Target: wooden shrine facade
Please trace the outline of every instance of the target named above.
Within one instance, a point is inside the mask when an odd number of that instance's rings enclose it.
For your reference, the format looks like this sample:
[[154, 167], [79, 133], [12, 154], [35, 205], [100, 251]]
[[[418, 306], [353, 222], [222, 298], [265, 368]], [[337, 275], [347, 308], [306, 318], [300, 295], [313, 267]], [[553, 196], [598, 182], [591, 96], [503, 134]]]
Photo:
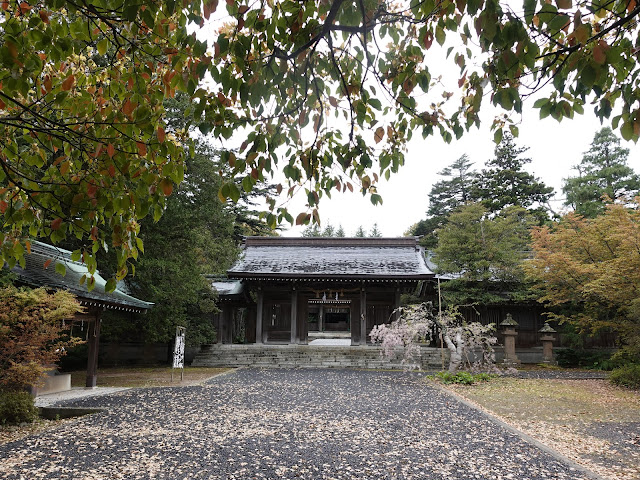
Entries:
[[245, 307], [246, 342], [306, 344], [311, 337], [340, 335], [351, 339], [351, 345], [366, 345], [369, 333], [375, 325], [390, 322], [393, 311], [400, 305], [400, 298], [403, 293], [413, 293], [435, 275], [425, 264], [424, 253], [414, 237], [390, 238], [322, 238], [248, 237], [245, 242], [244, 256], [227, 272], [229, 281], [212, 283], [220, 295], [222, 312], [217, 321], [218, 341], [222, 343], [232, 343], [232, 321], [238, 308]]

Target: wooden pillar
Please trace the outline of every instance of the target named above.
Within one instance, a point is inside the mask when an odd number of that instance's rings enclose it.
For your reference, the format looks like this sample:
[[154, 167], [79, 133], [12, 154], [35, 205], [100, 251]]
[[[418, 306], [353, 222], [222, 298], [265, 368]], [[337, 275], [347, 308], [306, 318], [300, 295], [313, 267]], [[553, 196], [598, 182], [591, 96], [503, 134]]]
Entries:
[[297, 312], [298, 302], [298, 292], [294, 287], [291, 293], [291, 304], [290, 327], [290, 332], [291, 334], [290, 339], [290, 343], [295, 344], [299, 343], [298, 324]]
[[223, 342], [222, 321], [223, 323], [223, 311], [221, 311], [215, 314], [214, 327], [216, 331], [216, 343], [218, 344], [222, 344]]
[[222, 338], [222, 343], [227, 344], [232, 343], [232, 330], [233, 314], [232, 316], [233, 308], [231, 305], [225, 304], [222, 308], [221, 324]]
[[324, 320], [324, 306], [322, 303], [320, 306], [318, 317], [318, 331], [321, 332], [323, 331], [324, 325], [323, 326]]
[[256, 331], [256, 308], [254, 305], [250, 305], [247, 309], [246, 314], [247, 321], [246, 326], [246, 343], [256, 343], [256, 336], [255, 338]]
[[360, 314], [360, 296], [355, 296], [357, 297], [352, 298], [350, 310], [350, 319], [351, 341], [352, 346], [358, 345], [360, 342], [360, 324], [359, 320]]
[[308, 317], [309, 319], [308, 299], [303, 295], [298, 295], [298, 305], [297, 310], [299, 339], [299, 343], [305, 345], [308, 343], [308, 330], [309, 326]]
[[255, 344], [263, 344], [263, 309], [264, 297], [263, 292], [260, 288], [257, 293], [256, 322], [256, 333]]
[[360, 345], [366, 346], [367, 342], [367, 327], [366, 316], [367, 308], [366, 295], [366, 291], [364, 287], [363, 287], [360, 294]]
[[394, 307], [393, 308], [396, 312], [394, 316], [394, 320], [398, 320], [400, 318], [400, 314], [398, 310], [400, 306], [401, 302], [401, 299], [400, 288], [396, 288], [395, 295], [394, 303]]
[[98, 310], [95, 316], [95, 320], [88, 324], [88, 336], [87, 340], [88, 350], [88, 357], [86, 377], [86, 387], [92, 388], [96, 386], [97, 382], [97, 373], [98, 355], [100, 334], [101, 318], [101, 310]]

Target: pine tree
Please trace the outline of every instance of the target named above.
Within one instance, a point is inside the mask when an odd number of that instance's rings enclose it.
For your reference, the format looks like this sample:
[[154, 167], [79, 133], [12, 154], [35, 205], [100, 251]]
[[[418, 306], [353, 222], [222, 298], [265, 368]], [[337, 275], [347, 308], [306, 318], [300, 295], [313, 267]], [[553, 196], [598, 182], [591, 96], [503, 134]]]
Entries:
[[374, 223], [372, 228], [368, 236], [374, 238], [378, 238], [382, 237], [382, 232], [380, 231], [378, 226], [377, 223]]
[[357, 229], [354, 236], [358, 238], [361, 238], [366, 236], [366, 233], [362, 226], [360, 224]]
[[472, 201], [472, 191], [477, 174], [472, 168], [473, 163], [470, 161], [468, 156], [464, 154], [456, 160], [449, 166], [438, 172], [438, 175], [448, 178], [439, 181], [434, 184], [429, 195], [429, 207], [427, 213], [428, 217], [434, 217], [445, 218], [454, 210], [460, 206]]
[[468, 156], [464, 154], [437, 174], [446, 178], [435, 183], [429, 194], [429, 206], [427, 212], [427, 219], [419, 221], [408, 233], [418, 236], [422, 236], [421, 244], [430, 249], [435, 248], [437, 241], [437, 230], [445, 225], [447, 217], [457, 208], [471, 201], [474, 186], [477, 174], [472, 168], [473, 163], [469, 160]]
[[334, 237], [335, 235], [335, 228], [329, 223], [328, 222], [326, 226], [322, 232], [322, 236], [325, 237]]
[[625, 197], [629, 199], [639, 194], [640, 188], [640, 177], [627, 164], [629, 150], [620, 146], [620, 139], [614, 134], [610, 128], [604, 128], [595, 134], [591, 147], [584, 155], [580, 164], [574, 167], [579, 173], [577, 177], [570, 177], [565, 180], [563, 191], [566, 195], [566, 205], [573, 207], [575, 212], [586, 217], [592, 218], [604, 212], [606, 198], [614, 201]]
[[512, 206], [520, 206], [529, 211], [537, 220], [541, 224], [548, 220], [548, 211], [545, 206], [553, 194], [553, 188], [547, 186], [536, 177], [523, 169], [526, 164], [530, 163], [531, 159], [522, 157], [529, 147], [517, 147], [512, 136], [507, 134], [495, 149], [495, 157], [487, 162], [487, 169], [483, 169], [477, 180], [474, 192], [475, 198], [483, 203], [490, 213], [496, 213]]
[[342, 226], [343, 225], [339, 225], [338, 229], [336, 230], [335, 235], [337, 237], [341, 237], [339, 238], [345, 237], [345, 232]]

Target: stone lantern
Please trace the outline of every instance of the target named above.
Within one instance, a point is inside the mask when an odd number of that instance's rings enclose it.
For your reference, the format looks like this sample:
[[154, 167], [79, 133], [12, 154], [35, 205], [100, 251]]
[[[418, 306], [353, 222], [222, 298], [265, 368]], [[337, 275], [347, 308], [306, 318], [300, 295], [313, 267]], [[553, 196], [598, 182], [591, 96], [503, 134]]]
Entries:
[[543, 350], [542, 357], [542, 363], [554, 363], [553, 350], [553, 342], [555, 339], [554, 333], [555, 335], [556, 331], [546, 321], [544, 325], [539, 331], [542, 335], [540, 339], [542, 343]]
[[503, 363], [511, 365], [516, 365], [521, 363], [516, 354], [515, 349], [515, 342], [517, 335], [516, 327], [519, 325], [513, 318], [511, 314], [507, 313], [506, 317], [499, 325], [503, 328], [504, 342], [504, 358]]

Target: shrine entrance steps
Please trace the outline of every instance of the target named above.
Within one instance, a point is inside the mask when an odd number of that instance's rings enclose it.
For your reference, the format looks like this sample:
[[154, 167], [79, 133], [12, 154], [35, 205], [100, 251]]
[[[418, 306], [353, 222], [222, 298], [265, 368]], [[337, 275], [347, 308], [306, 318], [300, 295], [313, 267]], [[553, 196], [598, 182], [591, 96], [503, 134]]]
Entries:
[[[259, 367], [292, 368], [354, 368], [377, 369], [402, 369], [406, 366], [401, 361], [400, 351], [395, 358], [390, 359], [383, 356], [381, 347], [376, 345], [360, 346], [308, 345], [289, 345], [249, 344], [243, 345], [216, 344], [203, 346], [192, 362], [192, 366], [217, 367], [238, 367], [242, 366]], [[430, 347], [421, 347], [420, 357], [415, 362], [422, 370], [441, 370], [443, 365], [443, 352], [445, 368], [448, 364], [448, 351]]]

